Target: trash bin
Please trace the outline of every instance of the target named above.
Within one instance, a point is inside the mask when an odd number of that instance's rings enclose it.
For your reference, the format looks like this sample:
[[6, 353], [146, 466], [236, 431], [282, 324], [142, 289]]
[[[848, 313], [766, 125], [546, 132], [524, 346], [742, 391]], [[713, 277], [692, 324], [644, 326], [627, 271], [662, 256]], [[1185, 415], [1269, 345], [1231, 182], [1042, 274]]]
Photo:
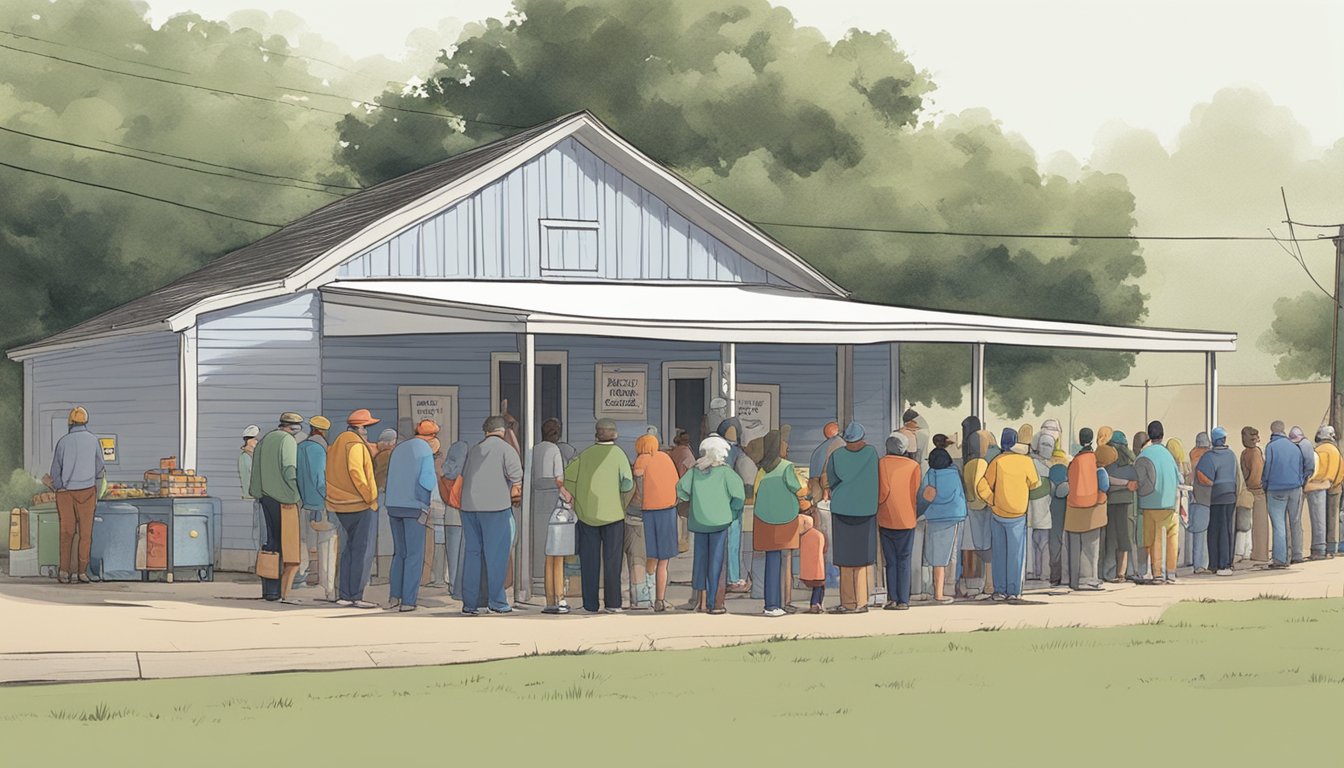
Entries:
[[95, 512], [90, 555], [89, 574], [91, 578], [102, 581], [138, 581], [142, 578], [135, 562], [137, 529], [139, 524], [139, 510], [133, 505], [122, 503], [109, 504], [99, 504]]
[[55, 577], [59, 568], [60, 532], [58, 515], [55, 508], [38, 510], [30, 510], [30, 532], [37, 531], [37, 558], [39, 574], [44, 576]]
[[185, 511], [178, 509], [174, 513], [172, 529], [172, 568], [175, 578], [191, 578], [200, 581], [212, 581], [213, 574], [211, 515], [205, 513]]

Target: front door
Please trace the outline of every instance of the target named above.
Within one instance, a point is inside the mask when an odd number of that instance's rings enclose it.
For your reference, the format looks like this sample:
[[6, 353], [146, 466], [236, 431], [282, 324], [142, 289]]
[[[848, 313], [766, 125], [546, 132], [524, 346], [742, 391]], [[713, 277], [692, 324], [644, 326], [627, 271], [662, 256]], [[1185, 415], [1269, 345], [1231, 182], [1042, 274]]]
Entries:
[[714, 430], [718, 424], [704, 425], [704, 418], [717, 389], [719, 374], [719, 362], [671, 362], [663, 364], [663, 418], [664, 444], [671, 444], [677, 429], [685, 430], [689, 436], [692, 450], [698, 452], [699, 443], [707, 436], [706, 430]]

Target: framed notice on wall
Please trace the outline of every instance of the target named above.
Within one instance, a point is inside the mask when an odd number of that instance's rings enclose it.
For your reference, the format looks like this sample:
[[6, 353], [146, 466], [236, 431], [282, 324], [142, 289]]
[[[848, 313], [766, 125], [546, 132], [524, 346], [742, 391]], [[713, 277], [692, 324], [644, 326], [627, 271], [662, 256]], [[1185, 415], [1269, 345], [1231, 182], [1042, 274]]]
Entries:
[[763, 436], [771, 430], [779, 428], [779, 385], [769, 384], [738, 384], [736, 392], [736, 415], [742, 426], [743, 433], [742, 440], [744, 444]]
[[396, 427], [403, 439], [413, 436], [415, 426], [420, 420], [430, 419], [440, 426], [440, 440], [443, 445], [449, 445], [458, 439], [458, 387], [454, 386], [434, 387], [430, 386], [403, 386], [398, 388], [398, 423]]
[[647, 416], [648, 384], [648, 364], [596, 364], [595, 369], [596, 382], [595, 418], [609, 418], [617, 420], [645, 420]]

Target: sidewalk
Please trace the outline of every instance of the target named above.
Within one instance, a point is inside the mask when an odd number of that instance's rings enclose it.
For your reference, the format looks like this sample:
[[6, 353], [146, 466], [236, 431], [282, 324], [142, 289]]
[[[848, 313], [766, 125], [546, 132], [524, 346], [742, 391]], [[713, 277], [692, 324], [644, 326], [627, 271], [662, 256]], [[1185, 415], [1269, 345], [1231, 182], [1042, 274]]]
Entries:
[[[760, 616], [761, 601], [738, 597], [728, 600], [729, 615], [711, 616], [677, 611], [660, 614], [643, 611], [612, 615], [543, 616], [537, 606], [525, 606], [508, 616], [464, 617], [442, 588], [424, 590], [419, 611], [407, 614], [340, 608], [313, 600], [314, 589], [295, 591], [303, 606], [281, 606], [259, 600], [256, 580], [246, 577], [207, 584], [113, 583], [66, 587], [46, 579], [0, 580], [0, 608], [7, 630], [0, 639], [0, 683], [168, 678], [269, 672], [410, 666], [470, 662], [576, 650], [619, 651], [684, 649], [734, 644], [774, 637], [840, 637], [1002, 628], [1127, 625], [1157, 620], [1169, 606], [1184, 600], [1246, 600], [1265, 595], [1301, 598], [1344, 597], [1344, 558], [1300, 565], [1284, 571], [1245, 570], [1232, 577], [1186, 577], [1174, 586], [1117, 585], [1099, 593], [1074, 593], [1030, 583], [1025, 607], [967, 601], [945, 606], [917, 602], [910, 611], [843, 616], [798, 614], [774, 619]], [[386, 586], [371, 588], [369, 599], [386, 600]], [[684, 602], [684, 588], [670, 596]]]

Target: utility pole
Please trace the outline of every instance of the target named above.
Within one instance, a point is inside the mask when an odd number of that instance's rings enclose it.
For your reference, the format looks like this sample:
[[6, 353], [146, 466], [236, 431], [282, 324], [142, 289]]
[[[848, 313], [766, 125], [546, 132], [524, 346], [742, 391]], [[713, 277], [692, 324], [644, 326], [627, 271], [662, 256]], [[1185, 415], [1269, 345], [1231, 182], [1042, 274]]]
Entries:
[[1150, 389], [1149, 380], [1145, 378], [1144, 387], [1144, 421], [1145, 425], [1151, 423], [1149, 419], [1149, 399]]
[[1344, 355], [1341, 351], [1341, 324], [1344, 320], [1344, 309], [1340, 306], [1344, 298], [1344, 225], [1340, 225], [1338, 234], [1333, 240], [1336, 250], [1334, 296], [1334, 310], [1331, 381], [1330, 423], [1334, 428], [1337, 435], [1344, 435], [1344, 396], [1344, 370], [1340, 370], [1344, 363]]

